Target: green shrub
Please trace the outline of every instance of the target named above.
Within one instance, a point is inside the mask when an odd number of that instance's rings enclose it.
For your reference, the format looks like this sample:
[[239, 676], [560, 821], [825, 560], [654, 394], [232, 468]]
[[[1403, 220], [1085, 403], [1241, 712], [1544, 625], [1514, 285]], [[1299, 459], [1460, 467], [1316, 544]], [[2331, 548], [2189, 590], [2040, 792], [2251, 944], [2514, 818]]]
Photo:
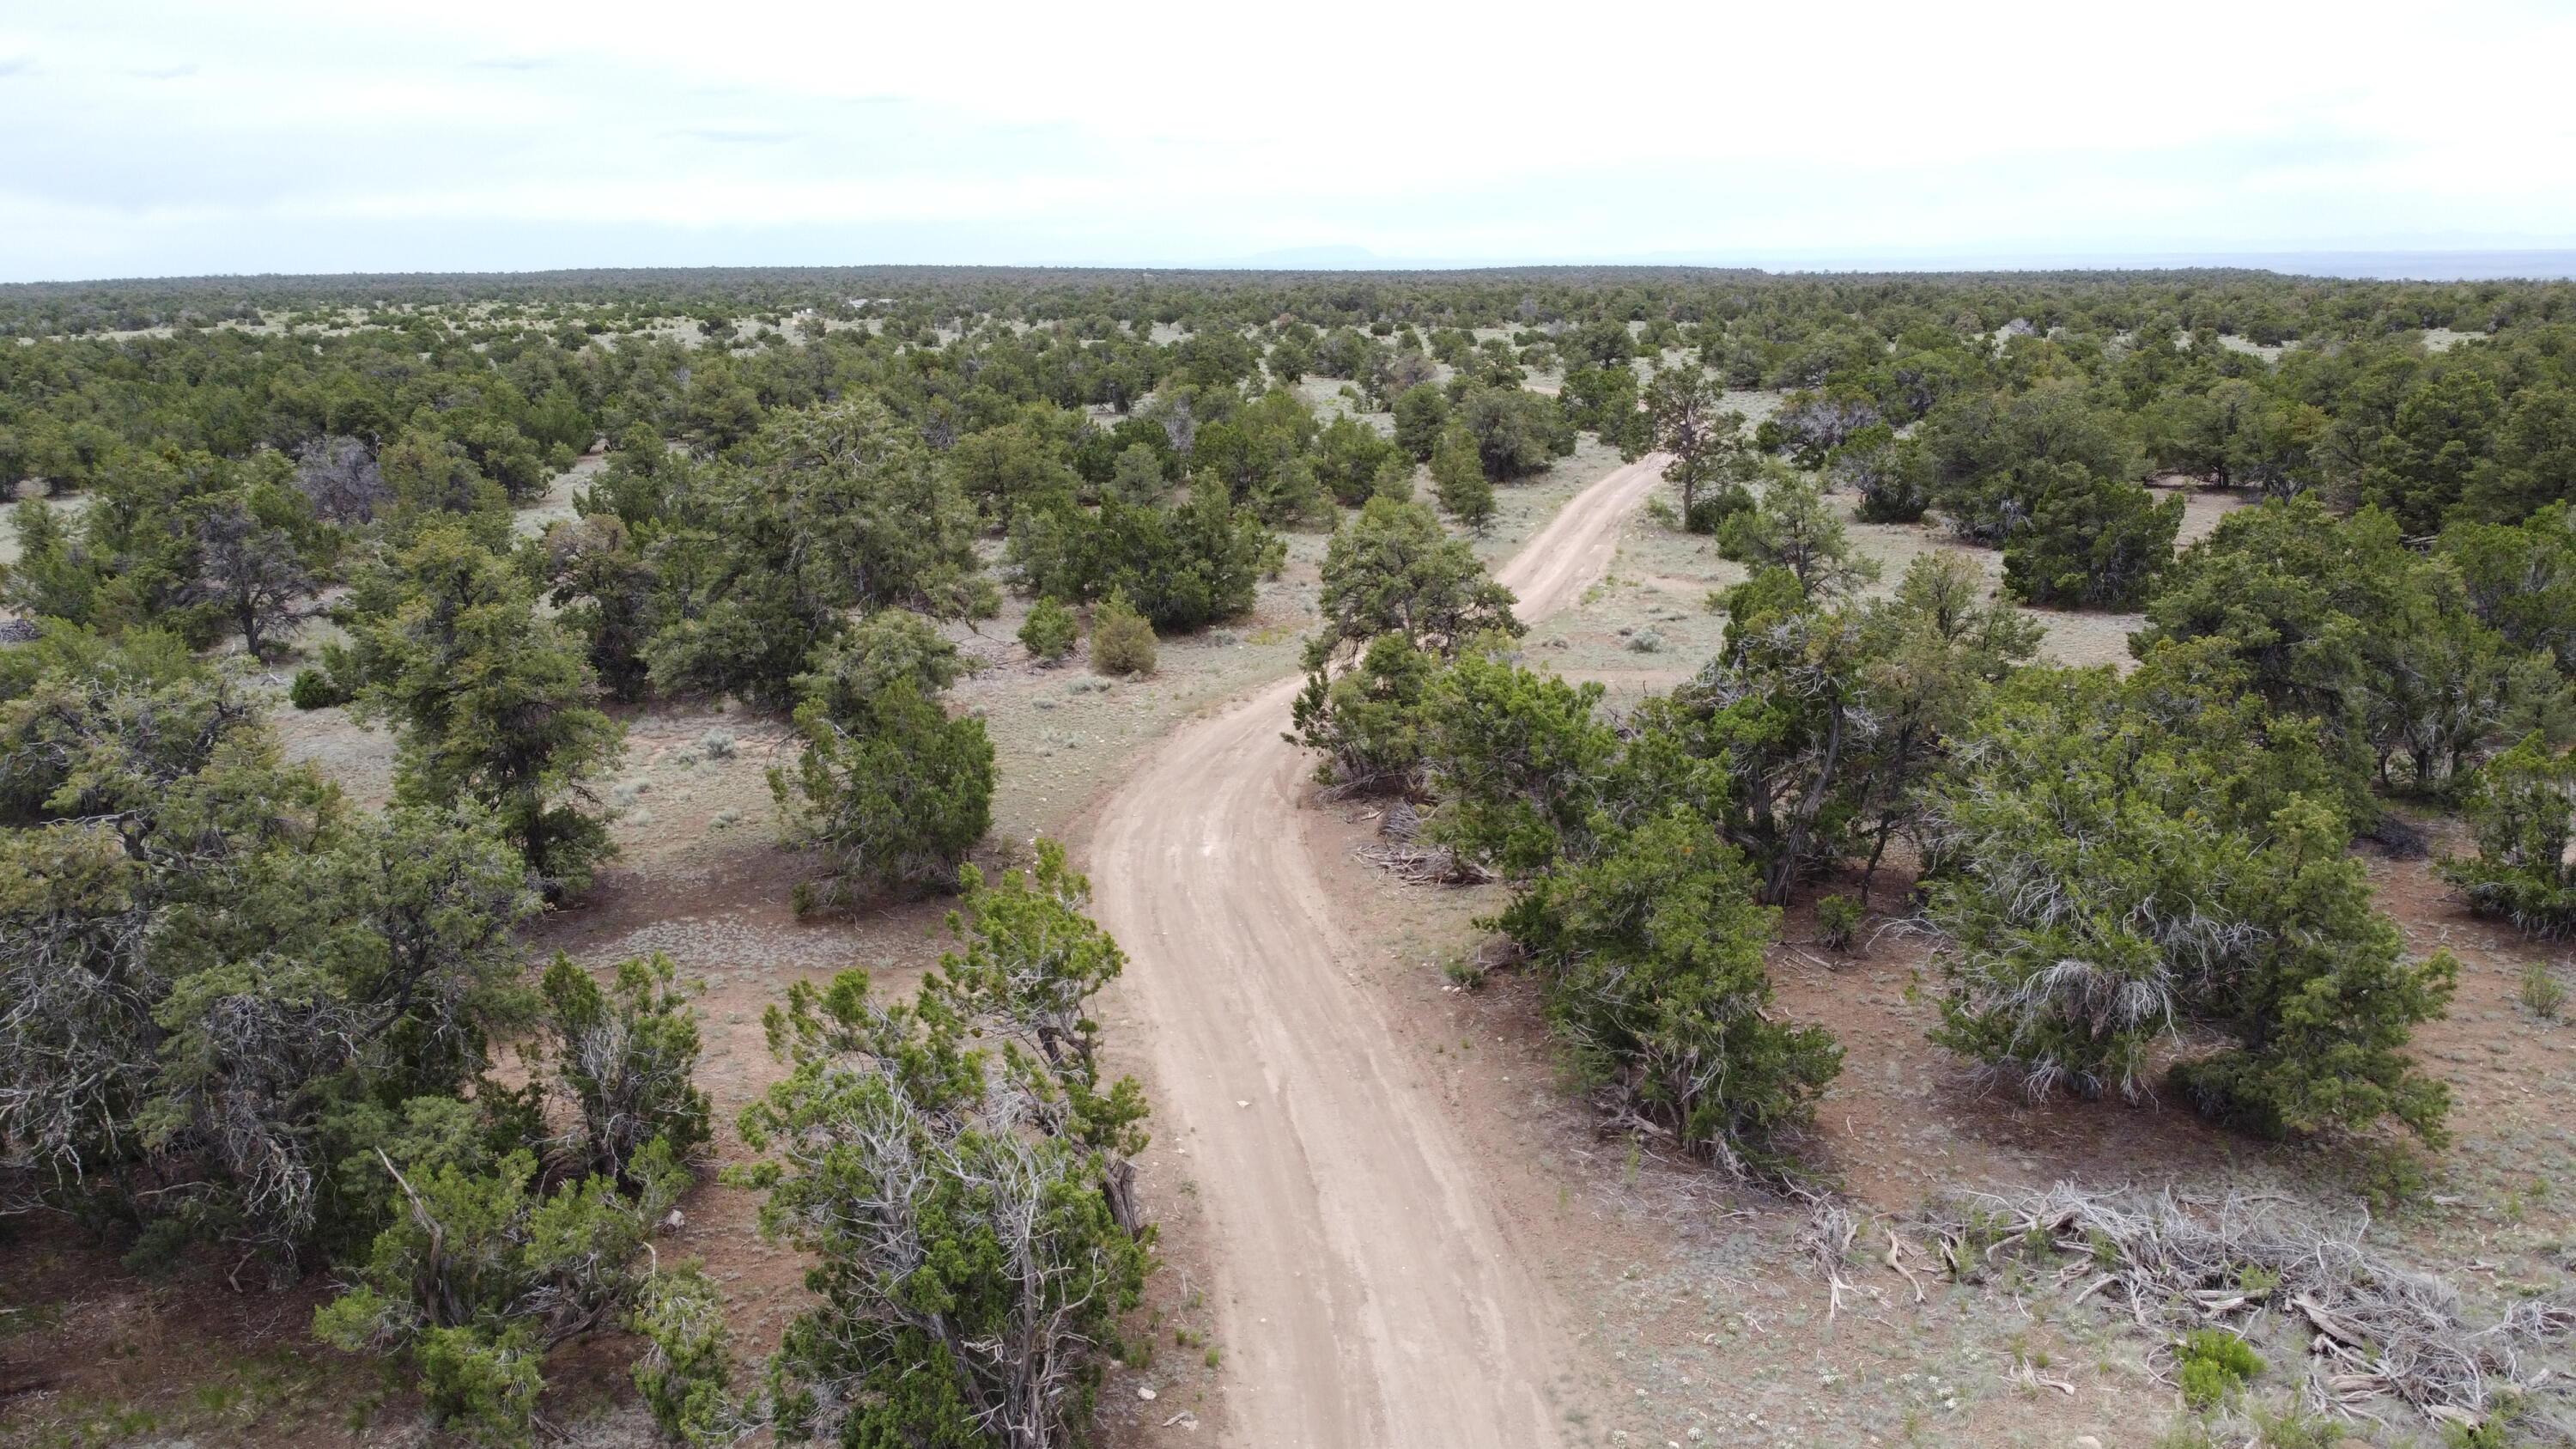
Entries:
[[493, 1339], [470, 1327], [434, 1328], [423, 1335], [414, 1355], [428, 1409], [436, 1423], [463, 1430], [478, 1443], [519, 1449], [533, 1442], [535, 1402], [543, 1386], [539, 1354], [525, 1329], [514, 1327]]
[[2449, 1090], [2404, 1054], [2414, 1026], [2444, 1012], [2459, 966], [2446, 952], [2412, 961], [2394, 922], [2375, 908], [2366, 869], [2346, 851], [2350, 835], [2313, 736], [2246, 697], [2238, 670], [2195, 681], [2162, 649], [2125, 682], [2101, 672], [2027, 669], [1974, 728], [1980, 751], [1935, 793], [1930, 808], [1948, 858], [1932, 887], [1932, 919], [1950, 935], [1938, 1043], [2014, 1076], [2035, 1101], [2056, 1090], [2141, 1097], [2159, 1042], [2194, 1026], [2238, 1044], [2174, 1064], [2169, 1077], [2204, 1114], [2266, 1136], [2360, 1130], [2389, 1115], [2428, 1141], [2441, 1142]]
[[1104, 676], [1153, 674], [1157, 664], [1157, 642], [1152, 625], [1130, 605], [1123, 591], [1113, 591], [1095, 610], [1092, 626], [1091, 667]]
[[1435, 495], [1441, 508], [1468, 526], [1481, 529], [1491, 518], [1496, 505], [1492, 483], [1478, 457], [1474, 438], [1462, 427], [1454, 425], [1440, 435], [1430, 466]]
[[728, 1444], [739, 1441], [744, 1415], [731, 1390], [733, 1363], [720, 1293], [694, 1260], [672, 1270], [656, 1272], [645, 1282], [625, 1326], [648, 1341], [649, 1348], [631, 1367], [631, 1377], [665, 1435], [688, 1445]]
[[619, 963], [612, 986], [604, 992], [588, 973], [559, 951], [541, 983], [558, 1082], [580, 1116], [585, 1158], [581, 1170], [607, 1175], [628, 1193], [643, 1190], [635, 1166], [647, 1145], [658, 1141], [683, 1162], [711, 1140], [711, 1101], [692, 1081], [702, 1045], [696, 1021], [670, 959], [660, 953]]
[[1355, 791], [1413, 794], [1421, 790], [1424, 765], [1423, 707], [1426, 691], [1441, 662], [1398, 631], [1372, 640], [1357, 667], [1335, 677], [1315, 670], [1291, 710], [1296, 742], [1325, 755], [1317, 770], [1317, 781]]
[[808, 743], [793, 772], [773, 766], [768, 779], [781, 814], [784, 842], [820, 848], [827, 868], [823, 879], [798, 885], [795, 900], [800, 913], [849, 908], [883, 892], [942, 888], [953, 880], [957, 865], [990, 828], [995, 753], [980, 718], [951, 716], [907, 680], [888, 687], [859, 719], [843, 722], [811, 699], [796, 714]]
[[1848, 951], [1865, 917], [1864, 909], [1858, 900], [1849, 896], [1837, 894], [1824, 897], [1817, 902], [1816, 914], [1820, 943], [1835, 951]]
[[2349, 1440], [2338, 1420], [2324, 1416], [2310, 1416], [2295, 1404], [2276, 1412], [2257, 1406], [2249, 1407], [2248, 1416], [2259, 1431], [2261, 1449], [2333, 1449]]
[[2005, 585], [2024, 602], [2068, 608], [2133, 609], [2142, 606], [2155, 581], [2174, 561], [2174, 543], [2185, 508], [2179, 495], [2160, 500], [2135, 481], [2090, 476], [2070, 464], [2047, 483], [2026, 523], [2008, 533], [2004, 545]]
[[380, 1156], [404, 1202], [345, 1292], [314, 1314], [316, 1337], [347, 1351], [407, 1352], [436, 1418], [469, 1428], [484, 1444], [527, 1444], [544, 1350], [615, 1320], [642, 1282], [634, 1267], [658, 1221], [690, 1180], [666, 1145], [655, 1142], [632, 1165], [643, 1190], [629, 1199], [607, 1177], [593, 1176], [544, 1192], [533, 1153], [513, 1151], [489, 1171], [468, 1171], [451, 1163], [405, 1175]]
[[2213, 1328], [2192, 1331], [2179, 1346], [2179, 1382], [2185, 1401], [2195, 1409], [2209, 1410], [2234, 1399], [2251, 1379], [2265, 1370], [2266, 1364], [2243, 1339], [2223, 1329]]
[[1683, 520], [1684, 529], [1692, 534], [1715, 535], [1721, 531], [1728, 519], [1755, 506], [1751, 492], [1739, 484], [1719, 488], [1692, 501]]
[[1079, 627], [1074, 611], [1054, 598], [1040, 598], [1033, 606], [1018, 635], [1019, 640], [1041, 663], [1054, 664], [1069, 656], [1078, 641]]
[[2514, 1444], [2534, 1442], [2515, 1433], [2516, 1421], [2521, 1418], [2526, 1405], [2521, 1395], [2510, 1389], [2498, 1393], [2483, 1417], [2473, 1423], [2446, 1423], [2441, 1427], [2445, 1449], [2507, 1449]]
[[[911, 1003], [872, 1000], [864, 973], [845, 972], [824, 990], [800, 981], [770, 1017], [771, 1036], [795, 1068], [739, 1119], [744, 1142], [766, 1159], [729, 1180], [769, 1191], [760, 1216], [764, 1234], [811, 1255], [813, 1300], [786, 1329], [767, 1376], [782, 1441], [818, 1437], [842, 1445], [977, 1449], [1001, 1441], [977, 1426], [1008, 1421], [1023, 1444], [1077, 1443], [1152, 1263], [1152, 1230], [1137, 1219], [1131, 1157], [1145, 1145], [1143, 1093], [1132, 1080], [1104, 1081], [1090, 997], [1124, 966], [1117, 945], [1081, 914], [1089, 884], [1065, 868], [1061, 846], [1041, 840], [1036, 867], [989, 885], [971, 868], [961, 873], [964, 900], [950, 922], [964, 949], [946, 954]], [[689, 1391], [712, 1379], [701, 1334], [679, 1333], [672, 1344], [702, 1366]]]
[[289, 692], [290, 703], [297, 709], [307, 711], [333, 707], [347, 703], [350, 695], [324, 670], [309, 667], [298, 670], [292, 681]]
[[2560, 937], [2576, 930], [2576, 867], [2569, 864], [2569, 843], [2576, 838], [2576, 755], [2554, 750], [2537, 731], [2481, 768], [2463, 806], [2479, 848], [2475, 857], [2443, 859], [2438, 866], [2442, 875], [2465, 893], [2473, 910], [2508, 920], [2521, 931], [2544, 937]]
[[2518, 1002], [2535, 1016], [2543, 1020], [2554, 1021], [2559, 1018], [2567, 1002], [2568, 991], [2547, 963], [2535, 961], [2526, 963], [2516, 993]]

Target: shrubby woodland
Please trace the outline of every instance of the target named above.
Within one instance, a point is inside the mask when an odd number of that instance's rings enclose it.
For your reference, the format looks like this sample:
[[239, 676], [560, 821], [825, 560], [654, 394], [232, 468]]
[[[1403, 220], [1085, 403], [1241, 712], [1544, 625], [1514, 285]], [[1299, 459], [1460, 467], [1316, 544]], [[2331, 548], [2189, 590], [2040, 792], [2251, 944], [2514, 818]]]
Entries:
[[[2351, 848], [2421, 849], [2420, 819], [2457, 814], [2474, 846], [2439, 867], [2473, 905], [2539, 937], [2576, 932], [2576, 287], [2325, 282], [2249, 273], [1841, 277], [1646, 269], [1342, 275], [849, 270], [149, 282], [0, 288], [0, 482], [15, 494], [0, 662], [0, 1216], [60, 1215], [138, 1272], [215, 1261], [239, 1284], [331, 1283], [318, 1339], [396, 1365], [435, 1421], [495, 1444], [531, 1439], [551, 1349], [623, 1333], [642, 1400], [675, 1441], [728, 1443], [758, 1428], [856, 1446], [1080, 1443], [1154, 1256], [1129, 1165], [1147, 1141], [1142, 1093], [1106, 1074], [1085, 1002], [1121, 968], [1060, 848], [988, 870], [996, 749], [949, 693], [966, 668], [949, 630], [1025, 597], [1029, 656], [1151, 675], [1158, 641], [1247, 618], [1295, 532], [1328, 536], [1295, 728], [1329, 790], [1395, 799], [1432, 874], [1504, 882], [1498, 932], [1607, 1125], [1803, 1191], [1802, 1131], [1846, 1059], [1831, 1033], [1778, 1013], [1766, 964], [1786, 907], [1810, 905], [1833, 947], [1891, 919], [1937, 935], [1938, 1044], [2029, 1098], [2174, 1095], [2225, 1131], [2272, 1139], [2445, 1141], [2447, 1090], [2407, 1050], [2452, 995], [2458, 963], [2408, 955]], [[598, 973], [528, 947], [531, 921], [593, 901], [614, 854], [602, 792], [636, 709], [673, 699], [724, 702], [791, 722], [798, 749], [769, 775], [809, 915], [953, 891], [956, 948], [910, 1001], [884, 999], [861, 973], [797, 991], [768, 1023], [786, 1078], [731, 1125], [699, 1089], [691, 962], [653, 956]], [[1581, 434], [1663, 469], [1652, 525], [1705, 535], [1748, 579], [1711, 597], [1726, 638], [1685, 684], [1620, 710], [1526, 654], [1522, 622], [1471, 546], [1505, 489], [1573, 452]], [[737, 1363], [713, 1283], [651, 1243], [727, 1127], [747, 1146], [766, 1233], [807, 1255], [813, 1298], [765, 1361]], [[281, 754], [270, 712], [344, 704], [399, 745], [392, 802], [370, 811]], [[2135, 614], [2129, 669], [2044, 665], [2030, 608]], [[1933, 549], [1892, 579], [1851, 545], [1851, 520], [1913, 524], [1999, 555], [2001, 594], [1964, 553]], [[584, 454], [605, 454], [567, 520], [524, 538], [510, 520]], [[2208, 537], [2176, 549], [2186, 489], [2247, 497]], [[1782, 395], [1757, 428], [1730, 395]]]

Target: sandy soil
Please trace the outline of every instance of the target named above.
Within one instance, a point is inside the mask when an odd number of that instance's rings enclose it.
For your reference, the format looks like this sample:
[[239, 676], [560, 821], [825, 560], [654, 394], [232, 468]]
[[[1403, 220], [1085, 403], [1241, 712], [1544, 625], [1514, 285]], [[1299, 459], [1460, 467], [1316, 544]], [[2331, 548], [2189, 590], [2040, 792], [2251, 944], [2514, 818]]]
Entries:
[[[1572, 1352], [1553, 1297], [1525, 1267], [1532, 1252], [1493, 1211], [1478, 1163], [1371, 994], [1347, 982], [1357, 954], [1319, 883], [1299, 801], [1308, 761], [1282, 738], [1293, 679], [1180, 732], [1105, 808], [1088, 850], [1100, 920], [1127, 946], [1132, 962], [1110, 1005], [1137, 1014], [1149, 1031], [1160, 1140], [1147, 1171], [1192, 1176], [1214, 1232], [1220, 1336], [1234, 1359], [1224, 1440], [1259, 1446], [1539, 1445], [1557, 1443], [1551, 1399]], [[1658, 458], [1621, 468], [1585, 491], [1500, 572], [1530, 618], [1552, 612], [1608, 567], [1623, 517], [1655, 484]]]

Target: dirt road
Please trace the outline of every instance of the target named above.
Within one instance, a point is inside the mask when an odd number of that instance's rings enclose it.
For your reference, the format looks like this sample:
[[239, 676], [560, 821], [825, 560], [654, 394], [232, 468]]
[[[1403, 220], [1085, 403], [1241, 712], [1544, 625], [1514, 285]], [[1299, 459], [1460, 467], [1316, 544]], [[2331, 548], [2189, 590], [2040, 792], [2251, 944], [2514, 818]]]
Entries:
[[[1569, 1365], [1570, 1343], [1553, 1301], [1480, 1188], [1479, 1168], [1370, 992], [1355, 979], [1354, 954], [1318, 884], [1296, 800], [1311, 761], [1281, 738], [1298, 681], [1288, 680], [1177, 734], [1105, 807], [1090, 850], [1096, 913], [1132, 958], [1121, 990], [1146, 1025], [1157, 1082], [1155, 1157], [1171, 1152], [1202, 1198], [1218, 1253], [1215, 1300], [1230, 1380], [1230, 1441], [1263, 1449], [1515, 1449], [1561, 1442], [1548, 1390]], [[1497, 576], [1519, 594], [1524, 621], [1561, 608], [1609, 566], [1621, 520], [1653, 487], [1661, 458], [1621, 468], [1579, 495]]]

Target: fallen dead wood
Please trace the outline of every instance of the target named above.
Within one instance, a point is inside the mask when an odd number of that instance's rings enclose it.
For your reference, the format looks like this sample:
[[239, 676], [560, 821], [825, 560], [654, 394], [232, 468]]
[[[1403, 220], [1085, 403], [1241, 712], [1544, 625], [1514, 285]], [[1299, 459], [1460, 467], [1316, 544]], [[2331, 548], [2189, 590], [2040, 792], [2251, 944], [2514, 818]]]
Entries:
[[1888, 1246], [1885, 1261], [1890, 1268], [1905, 1279], [1913, 1291], [1914, 1301], [1919, 1304], [1927, 1301], [1926, 1291], [1920, 1279], [1903, 1259], [1908, 1246], [1891, 1226], [1883, 1226]]
[[1846, 1293], [1855, 1291], [1843, 1272], [1859, 1229], [1859, 1220], [1848, 1207], [1828, 1195], [1808, 1195], [1809, 1216], [1798, 1237], [1799, 1245], [1826, 1276], [1829, 1289], [1829, 1323], [1838, 1316]]
[[1367, 844], [1356, 849], [1360, 858], [1411, 883], [1422, 884], [1482, 884], [1496, 879], [1495, 875], [1481, 866], [1462, 860], [1447, 846], [1421, 846], [1409, 843]]
[[2131, 1189], [2097, 1191], [2064, 1184], [2018, 1197], [1963, 1193], [1931, 1205], [1918, 1223], [1954, 1275], [1974, 1279], [2005, 1255], [2053, 1272], [2061, 1287], [2084, 1283], [2076, 1301], [2101, 1291], [2120, 1294], [2141, 1326], [2184, 1328], [2278, 1307], [2312, 1330], [2310, 1398], [2321, 1406], [2348, 1408], [2379, 1394], [2394, 1395], [2433, 1421], [2474, 1425], [2504, 1396], [2531, 1389], [2547, 1372], [2525, 1360], [2533, 1350], [2576, 1329], [2576, 1298], [2563, 1294], [2524, 1301], [2497, 1323], [2475, 1328], [2464, 1319], [2457, 1293], [2441, 1278], [2400, 1264], [2364, 1246], [2367, 1214], [2334, 1222], [2280, 1198], [2232, 1193], [2209, 1197]]

